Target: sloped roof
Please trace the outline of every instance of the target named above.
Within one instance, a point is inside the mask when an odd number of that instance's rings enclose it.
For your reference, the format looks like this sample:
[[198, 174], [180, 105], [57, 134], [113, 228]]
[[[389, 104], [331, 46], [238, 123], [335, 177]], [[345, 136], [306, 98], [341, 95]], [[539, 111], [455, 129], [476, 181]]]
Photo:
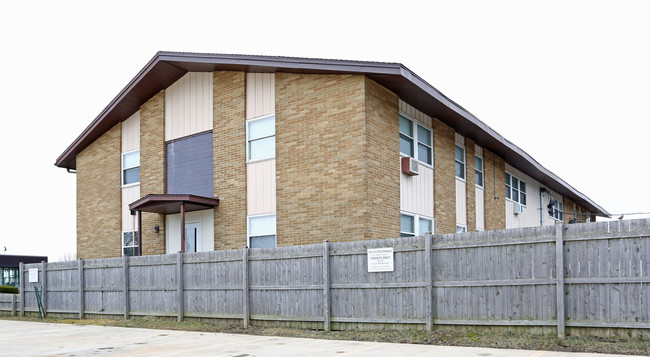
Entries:
[[453, 128], [457, 132], [472, 139], [479, 145], [488, 149], [504, 159], [507, 163], [531, 177], [552, 190], [566, 197], [595, 214], [610, 217], [609, 213], [597, 204], [540, 164], [523, 150], [515, 145], [404, 66], [396, 63], [262, 56], [166, 52], [158, 52], [146, 65], [56, 160], [55, 166], [72, 169], [76, 168], [76, 155], [116, 124], [126, 119], [138, 110], [140, 106], [160, 91], [168, 87], [188, 72], [237, 71], [265, 73], [282, 72], [313, 74], [355, 74], [364, 75], [395, 93], [403, 100], [429, 116], [437, 118]]

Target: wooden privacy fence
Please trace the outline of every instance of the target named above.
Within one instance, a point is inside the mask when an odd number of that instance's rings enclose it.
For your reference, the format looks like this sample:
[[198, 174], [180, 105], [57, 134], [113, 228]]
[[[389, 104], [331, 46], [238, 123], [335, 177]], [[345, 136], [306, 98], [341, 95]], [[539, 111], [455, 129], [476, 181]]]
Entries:
[[[74, 315], [79, 317], [115, 315], [125, 317], [147, 315], [241, 320], [246, 327], [252, 321], [293, 321], [326, 330], [376, 326], [380, 324], [404, 324], [408, 328], [432, 328], [436, 325], [540, 326], [557, 327], [558, 335], [565, 335], [565, 327], [584, 327], [650, 329], [650, 220], [629, 220], [456, 234], [285, 247], [132, 257], [21, 265], [20, 314], [37, 312], [34, 285], [43, 287], [43, 305], [48, 314]], [[394, 267], [392, 272], [368, 272], [368, 248], [393, 248]], [[40, 276], [37, 283], [29, 282], [29, 269]]]

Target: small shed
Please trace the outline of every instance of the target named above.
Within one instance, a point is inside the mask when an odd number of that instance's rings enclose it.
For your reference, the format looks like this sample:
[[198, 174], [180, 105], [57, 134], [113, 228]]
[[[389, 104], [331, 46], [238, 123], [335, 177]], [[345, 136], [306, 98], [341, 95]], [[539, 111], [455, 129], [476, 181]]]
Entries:
[[25, 264], [35, 263], [39, 263], [43, 261], [47, 262], [48, 258], [47, 256], [34, 256], [16, 255], [0, 254], [0, 285], [8, 285], [17, 287], [20, 285], [19, 266], [21, 262]]

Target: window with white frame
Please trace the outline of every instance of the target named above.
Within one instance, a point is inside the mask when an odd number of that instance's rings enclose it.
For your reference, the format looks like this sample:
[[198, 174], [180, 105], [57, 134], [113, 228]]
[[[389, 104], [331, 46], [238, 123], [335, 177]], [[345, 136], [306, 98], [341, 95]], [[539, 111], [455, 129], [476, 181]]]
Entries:
[[456, 227], [456, 233], [463, 233], [467, 232], [467, 228], [466, 226], [458, 225]]
[[136, 184], [140, 182], [140, 151], [136, 150], [122, 154], [122, 185], [127, 185]]
[[418, 216], [420, 215], [414, 215], [402, 213], [401, 216], [401, 232], [400, 237], [409, 237], [418, 235], [431, 234], [433, 233], [433, 220], [429, 218]]
[[563, 221], [564, 219], [563, 202], [555, 201], [556, 202], [553, 209], [553, 213], [552, 217], [557, 220]]
[[484, 177], [483, 166], [483, 160], [480, 156], [475, 156], [475, 182], [476, 186], [484, 187], [484, 183], [483, 181]]
[[526, 183], [514, 176], [507, 172], [505, 174], [505, 194], [506, 198], [525, 206], [526, 204]]
[[[432, 135], [432, 130], [400, 114], [399, 117], [399, 127], [400, 133], [399, 137], [400, 147], [400, 153], [411, 157], [423, 163], [430, 165], [432, 165], [433, 160]], [[417, 144], [417, 148], [414, 148], [415, 144]]]
[[259, 248], [276, 247], [276, 215], [252, 216], [248, 218], [248, 243], [250, 248]]
[[465, 148], [457, 145], [455, 145], [455, 176], [464, 180], [465, 178]]
[[267, 159], [275, 157], [275, 115], [271, 115], [263, 117], [247, 120], [247, 157], [248, 161], [255, 161]]
[[133, 256], [138, 254], [138, 248], [139, 244], [138, 233], [137, 231], [122, 231], [122, 256]]

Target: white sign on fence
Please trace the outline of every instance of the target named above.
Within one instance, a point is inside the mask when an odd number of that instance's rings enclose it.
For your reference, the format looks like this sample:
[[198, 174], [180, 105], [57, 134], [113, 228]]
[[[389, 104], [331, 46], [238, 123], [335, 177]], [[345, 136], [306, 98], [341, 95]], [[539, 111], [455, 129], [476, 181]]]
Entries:
[[393, 247], [388, 248], [367, 249], [367, 253], [368, 267], [368, 272], [390, 272], [394, 271]]
[[30, 283], [34, 283], [38, 282], [38, 269], [29, 269], [29, 281]]

